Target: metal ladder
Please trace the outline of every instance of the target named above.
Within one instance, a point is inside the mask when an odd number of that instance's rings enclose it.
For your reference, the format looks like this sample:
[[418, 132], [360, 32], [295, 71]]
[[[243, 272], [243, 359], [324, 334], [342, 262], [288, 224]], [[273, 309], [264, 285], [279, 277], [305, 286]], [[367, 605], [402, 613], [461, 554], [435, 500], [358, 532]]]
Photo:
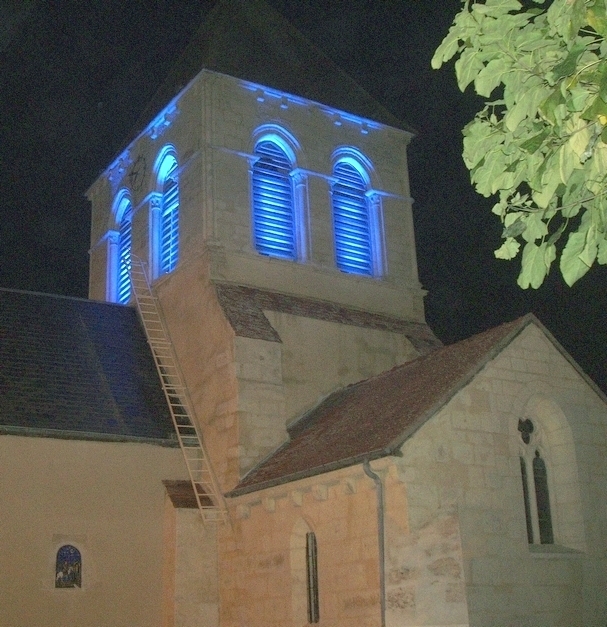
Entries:
[[202, 437], [195, 418], [195, 414], [156, 298], [153, 294], [142, 260], [131, 255], [130, 279], [133, 294], [154, 359], [170, 411], [178, 441], [182, 450], [198, 506], [204, 522], [225, 522], [228, 518], [225, 502], [205, 449]]

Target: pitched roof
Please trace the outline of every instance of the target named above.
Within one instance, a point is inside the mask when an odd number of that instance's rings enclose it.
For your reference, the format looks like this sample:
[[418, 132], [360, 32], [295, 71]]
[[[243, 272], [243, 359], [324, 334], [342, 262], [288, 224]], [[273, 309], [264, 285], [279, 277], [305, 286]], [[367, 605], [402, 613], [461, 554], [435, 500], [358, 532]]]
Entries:
[[172, 422], [151, 354], [134, 308], [79, 299], [0, 289], [0, 433], [32, 434], [45, 436], [119, 440], [142, 439], [168, 444], [173, 434]]
[[305, 297], [293, 296], [256, 288], [216, 282], [217, 297], [225, 315], [237, 336], [280, 342], [280, 338], [262, 311], [272, 311], [370, 329], [392, 332], [405, 335], [421, 355], [440, 347], [441, 343], [426, 324], [411, 322], [390, 316], [353, 309], [330, 302]]
[[444, 405], [529, 324], [540, 324], [531, 314], [512, 322], [506, 323], [462, 341], [439, 349], [371, 378], [349, 386], [332, 394], [288, 429], [289, 440], [246, 475], [227, 496], [236, 496], [298, 479], [349, 466], [363, 461], [398, 454], [403, 443], [421, 426]]
[[404, 122], [393, 115], [367, 92], [278, 12], [263, 0], [219, 0], [194, 36], [141, 116], [136, 126], [137, 133], [204, 68], [266, 86], [311, 100], [391, 126], [411, 131]]

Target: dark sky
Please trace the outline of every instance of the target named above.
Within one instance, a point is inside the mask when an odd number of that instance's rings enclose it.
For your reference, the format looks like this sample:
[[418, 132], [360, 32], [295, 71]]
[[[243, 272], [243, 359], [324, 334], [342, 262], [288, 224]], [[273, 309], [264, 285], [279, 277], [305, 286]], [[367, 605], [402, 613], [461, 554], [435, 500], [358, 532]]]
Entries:
[[[87, 285], [89, 210], [83, 194], [124, 143], [138, 117], [212, 4], [212, 0], [5, 0], [0, 7], [0, 149], [2, 209], [0, 224], [0, 286], [86, 297]], [[540, 291], [522, 291], [515, 285], [519, 265], [493, 259], [493, 249], [499, 245], [500, 226], [490, 211], [492, 202], [474, 193], [461, 158], [461, 129], [482, 104], [471, 94], [462, 95], [456, 88], [452, 64], [437, 72], [430, 69], [430, 59], [460, 6], [460, 0], [268, 0], [390, 110], [418, 130], [409, 153], [419, 267], [422, 283], [429, 292], [426, 302], [427, 319], [437, 335], [447, 344], [532, 310], [597, 383], [607, 390], [607, 371], [604, 354], [607, 343], [607, 268], [594, 269], [573, 288], [567, 288], [554, 270]]]

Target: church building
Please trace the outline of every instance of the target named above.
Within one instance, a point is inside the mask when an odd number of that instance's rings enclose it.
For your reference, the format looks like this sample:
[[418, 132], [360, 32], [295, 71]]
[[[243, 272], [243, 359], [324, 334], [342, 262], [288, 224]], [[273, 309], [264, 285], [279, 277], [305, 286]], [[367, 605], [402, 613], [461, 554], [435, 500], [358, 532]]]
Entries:
[[0, 627], [288, 627], [505, 627], [600, 627], [607, 622], [607, 398], [532, 314], [445, 347], [424, 321], [424, 292], [418, 278], [407, 156], [413, 134], [263, 0], [219, 0], [145, 113], [137, 130], [87, 192], [92, 208], [89, 300], [0, 289], [0, 504]]

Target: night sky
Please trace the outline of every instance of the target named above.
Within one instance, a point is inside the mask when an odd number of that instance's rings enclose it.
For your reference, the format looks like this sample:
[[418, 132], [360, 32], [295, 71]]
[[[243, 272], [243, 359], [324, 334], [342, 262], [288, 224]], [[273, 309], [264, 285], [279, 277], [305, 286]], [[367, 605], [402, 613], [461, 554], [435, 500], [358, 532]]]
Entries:
[[[0, 287], [86, 297], [90, 210], [83, 194], [123, 145], [138, 117], [213, 3], [209, 0], [7, 0], [0, 7], [0, 151], [2, 204], [0, 226]], [[421, 282], [427, 291], [426, 319], [440, 339], [448, 344], [532, 310], [595, 381], [607, 391], [607, 372], [604, 355], [607, 344], [607, 267], [596, 268], [570, 289], [554, 270], [540, 291], [521, 291], [516, 284], [519, 265], [493, 259], [493, 250], [500, 244], [500, 224], [490, 212], [493, 200], [480, 197], [473, 190], [461, 158], [461, 130], [483, 103], [472, 94], [457, 91], [452, 64], [437, 72], [430, 69], [430, 59], [461, 3], [455, 0], [267, 0], [386, 107], [418, 131], [408, 151]]]

